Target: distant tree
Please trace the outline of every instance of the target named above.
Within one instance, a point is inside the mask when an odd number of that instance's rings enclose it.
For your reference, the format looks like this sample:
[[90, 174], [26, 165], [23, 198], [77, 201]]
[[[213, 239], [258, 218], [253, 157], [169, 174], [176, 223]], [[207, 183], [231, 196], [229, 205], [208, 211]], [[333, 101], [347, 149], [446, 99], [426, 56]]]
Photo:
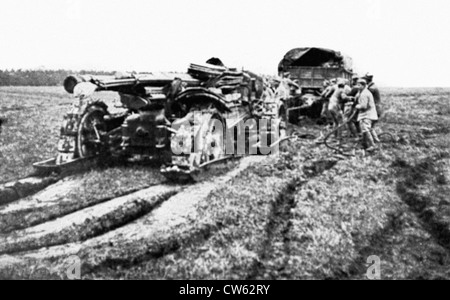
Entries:
[[0, 86], [55, 86], [62, 85], [65, 78], [72, 74], [79, 74], [86, 75], [84, 74], [99, 75], [114, 75], [114, 72], [108, 72], [88, 70], [83, 70], [75, 72], [70, 70], [24, 70], [20, 69], [16, 70], [12, 69], [10, 70], [0, 70]]

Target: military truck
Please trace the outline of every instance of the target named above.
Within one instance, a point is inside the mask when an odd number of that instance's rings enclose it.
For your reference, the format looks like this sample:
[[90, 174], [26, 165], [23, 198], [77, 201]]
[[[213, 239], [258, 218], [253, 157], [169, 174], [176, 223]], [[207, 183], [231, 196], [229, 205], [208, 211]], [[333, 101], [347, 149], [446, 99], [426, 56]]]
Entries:
[[320, 95], [324, 88], [323, 84], [325, 80], [330, 80], [336, 78], [341, 78], [351, 80], [353, 73], [353, 61], [349, 56], [345, 55], [340, 52], [323, 48], [303, 47], [305, 48], [296, 48], [288, 51], [279, 64], [278, 69], [279, 76], [288, 77], [299, 85], [301, 89], [301, 94], [296, 104], [298, 106], [305, 106], [304, 114], [314, 117], [320, 117], [321, 105], [319, 101]]
[[278, 68], [279, 74], [282, 76], [288, 72], [292, 80], [297, 80], [302, 89], [302, 93], [312, 92], [317, 91], [322, 89], [324, 80], [329, 80], [335, 78], [342, 78], [351, 80], [353, 72], [352, 67], [353, 62], [351, 58], [339, 52], [333, 50], [321, 48], [297, 48], [288, 52], [281, 61]]

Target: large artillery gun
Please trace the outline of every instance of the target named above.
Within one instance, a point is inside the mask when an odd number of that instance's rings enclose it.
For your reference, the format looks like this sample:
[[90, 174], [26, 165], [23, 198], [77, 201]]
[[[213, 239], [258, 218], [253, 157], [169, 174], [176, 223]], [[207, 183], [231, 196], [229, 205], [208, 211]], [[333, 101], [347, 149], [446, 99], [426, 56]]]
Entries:
[[[75, 169], [91, 164], [96, 164], [99, 159], [116, 159], [136, 162], [150, 160], [160, 164], [162, 173], [170, 179], [189, 179], [209, 165], [245, 155], [271, 153], [284, 137], [285, 119], [285, 109], [264, 96], [268, 87], [262, 77], [247, 71], [240, 71], [210, 64], [192, 64], [186, 73], [159, 73], [125, 74], [114, 76], [69, 76], [64, 83], [65, 90], [74, 96], [74, 102], [70, 111], [65, 115], [60, 134], [57, 157], [33, 165], [40, 174], [47, 174]], [[111, 113], [106, 103], [99, 96], [102, 91], [118, 92], [123, 110], [117, 113]]]

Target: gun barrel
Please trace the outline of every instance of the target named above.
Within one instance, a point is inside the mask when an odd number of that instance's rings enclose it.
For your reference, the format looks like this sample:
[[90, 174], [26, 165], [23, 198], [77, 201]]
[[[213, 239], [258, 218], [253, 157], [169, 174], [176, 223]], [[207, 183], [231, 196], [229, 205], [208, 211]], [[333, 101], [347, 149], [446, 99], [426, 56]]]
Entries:
[[114, 91], [123, 88], [137, 85], [153, 87], [163, 87], [173, 82], [177, 78], [179, 78], [189, 86], [198, 86], [201, 82], [190, 75], [186, 73], [143, 73], [141, 74], [137, 74], [121, 76], [104, 76], [82, 75], [84, 76], [73, 75], [66, 78], [64, 82], [64, 88], [68, 93], [73, 94], [75, 86], [83, 82], [89, 82], [98, 86], [100, 90], [110, 90]]

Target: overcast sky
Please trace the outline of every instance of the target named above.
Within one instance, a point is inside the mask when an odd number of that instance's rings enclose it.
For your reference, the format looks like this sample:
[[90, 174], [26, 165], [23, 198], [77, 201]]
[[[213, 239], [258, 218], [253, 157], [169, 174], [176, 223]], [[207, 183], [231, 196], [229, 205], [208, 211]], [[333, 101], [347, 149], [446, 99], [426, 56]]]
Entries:
[[297, 47], [313, 46], [330, 48], [344, 52], [353, 57], [357, 69], [362, 72], [373, 72], [378, 83], [391, 86], [450, 86], [450, 1], [440, 0], [317, 0], [311, 1], [295, 0], [90, 0], [0, 0], [0, 69], [13, 68], [58, 68], [132, 71], [185, 71], [191, 62], [203, 62], [212, 56], [219, 57], [228, 65], [267, 74], [275, 74], [279, 62], [287, 51]]

